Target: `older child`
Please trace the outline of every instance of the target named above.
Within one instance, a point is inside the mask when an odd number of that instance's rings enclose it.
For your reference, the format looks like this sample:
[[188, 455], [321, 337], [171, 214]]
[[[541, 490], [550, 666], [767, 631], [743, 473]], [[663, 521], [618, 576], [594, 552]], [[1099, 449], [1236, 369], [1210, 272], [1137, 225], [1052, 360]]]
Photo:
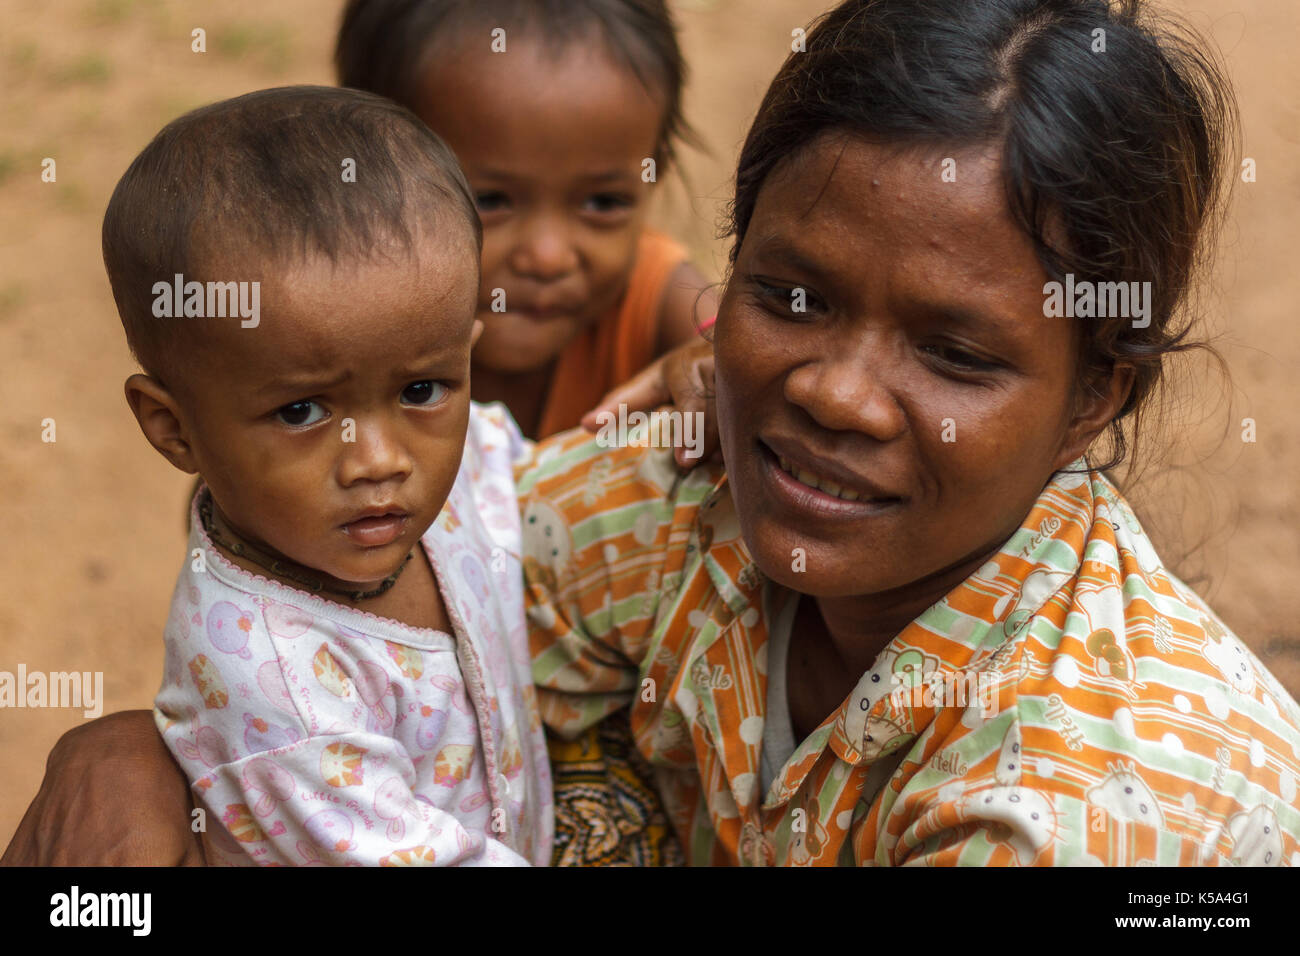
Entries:
[[206, 481], [193, 504], [190, 538], [166, 630], [166, 676], [155, 706], [158, 726], [206, 813], [208, 861], [236, 864], [546, 864], [552, 830], [550, 779], [530, 678], [519, 580], [520, 532], [510, 469], [521, 440], [508, 414], [469, 401], [469, 355], [481, 325], [475, 320], [479, 224], [467, 186], [446, 146], [408, 111], [379, 97], [355, 91], [298, 87], [259, 92], [199, 109], [169, 124], [131, 165], [113, 195], [104, 222], [105, 262], [128, 341], [145, 371], [126, 380], [126, 397], [148, 441], [173, 465]]
[[345, 11], [335, 52], [341, 84], [389, 96], [418, 114], [452, 146], [474, 191], [485, 230], [478, 312], [486, 328], [473, 353], [473, 398], [504, 401], [528, 436], [543, 437], [574, 426], [604, 395], [671, 347], [693, 339], [698, 321], [714, 314], [716, 300], [680, 245], [645, 226], [651, 186], [669, 167], [684, 126], [679, 105], [685, 70], [668, 7], [662, 0], [351, 0]]

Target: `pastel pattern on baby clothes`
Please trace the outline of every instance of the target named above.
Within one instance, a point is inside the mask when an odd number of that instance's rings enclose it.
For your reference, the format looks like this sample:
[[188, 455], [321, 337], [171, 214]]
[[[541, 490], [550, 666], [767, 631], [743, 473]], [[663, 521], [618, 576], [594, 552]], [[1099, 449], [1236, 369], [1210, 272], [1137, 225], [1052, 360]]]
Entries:
[[549, 862], [553, 829], [552, 792], [546, 748], [533, 691], [523, 611], [520, 526], [513, 481], [513, 459], [527, 447], [504, 408], [473, 405], [462, 466], [444, 508], [421, 541], [438, 577], [454, 635], [416, 628], [344, 606], [244, 571], [216, 552], [193, 511], [188, 555], [201, 548], [207, 569], [196, 571], [188, 558], [179, 577], [165, 634], [168, 676], [155, 701], [155, 721], [207, 814], [206, 849], [210, 863], [233, 865], [544, 865]]

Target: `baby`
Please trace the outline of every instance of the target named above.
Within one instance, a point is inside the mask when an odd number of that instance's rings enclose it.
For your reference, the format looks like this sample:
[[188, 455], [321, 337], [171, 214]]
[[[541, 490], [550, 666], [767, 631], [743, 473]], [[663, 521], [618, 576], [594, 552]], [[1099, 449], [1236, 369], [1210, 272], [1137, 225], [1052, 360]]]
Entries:
[[531, 680], [522, 604], [519, 522], [511, 470], [523, 441], [506, 411], [469, 401], [470, 350], [477, 336], [480, 224], [467, 184], [447, 146], [406, 109], [368, 93], [295, 86], [250, 94], [193, 111], [165, 127], [127, 170], [108, 205], [103, 234], [105, 263], [128, 342], [144, 371], [125, 381], [126, 398], [147, 439], [172, 465], [205, 481], [192, 506], [190, 539], [166, 626], [166, 675], [154, 707], [159, 730], [191, 781], [209, 862], [236, 864], [546, 864], [552, 843], [551, 782]]
[[343, 15], [335, 52], [341, 84], [387, 96], [415, 112], [453, 148], [475, 195], [484, 230], [478, 312], [486, 327], [473, 355], [473, 397], [480, 401], [503, 401], [529, 437], [542, 438], [572, 427], [612, 389], [675, 346], [695, 339], [697, 327], [716, 312], [716, 299], [681, 245], [646, 225], [651, 193], [673, 163], [676, 144], [686, 130], [679, 105], [686, 71], [665, 0], [350, 0]]

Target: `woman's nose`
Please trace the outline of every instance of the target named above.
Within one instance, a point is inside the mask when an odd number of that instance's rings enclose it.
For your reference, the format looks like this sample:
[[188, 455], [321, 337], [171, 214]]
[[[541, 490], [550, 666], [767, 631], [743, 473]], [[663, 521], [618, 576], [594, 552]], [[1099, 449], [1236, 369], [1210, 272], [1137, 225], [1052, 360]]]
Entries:
[[896, 399], [891, 383], [895, 377], [878, 349], [861, 349], [845, 348], [799, 366], [788, 374], [785, 381], [785, 398], [802, 409], [819, 425], [827, 430], [857, 432], [883, 442], [897, 438], [907, 429], [905, 411]]
[[380, 483], [409, 476], [412, 471], [412, 459], [397, 434], [397, 429], [387, 423], [368, 419], [344, 420], [341, 437], [343, 448], [339, 466], [339, 482], [344, 488], [360, 482]]

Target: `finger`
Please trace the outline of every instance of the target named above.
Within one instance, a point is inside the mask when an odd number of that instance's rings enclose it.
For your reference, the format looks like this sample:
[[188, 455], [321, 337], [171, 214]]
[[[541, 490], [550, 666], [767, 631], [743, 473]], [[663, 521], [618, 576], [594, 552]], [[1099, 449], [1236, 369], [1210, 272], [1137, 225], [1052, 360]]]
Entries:
[[619, 407], [624, 404], [628, 410], [647, 410], [655, 408], [670, 400], [670, 394], [663, 380], [662, 359], [638, 373], [631, 379], [607, 393], [598, 405], [584, 415], [581, 421], [582, 427], [593, 433], [599, 430], [602, 417], [618, 414]]
[[718, 462], [722, 461], [714, 385], [714, 363], [711, 357], [706, 363], [702, 363], [700, 370], [704, 383], [703, 387], [706, 398], [705, 402], [704, 457]]
[[713, 358], [709, 357], [691, 362], [688, 373], [691, 385], [675, 394], [684, 414], [698, 415], [697, 422], [702, 422], [702, 428], [698, 429], [699, 443], [695, 448], [678, 447], [673, 453], [680, 470], [688, 471], [704, 461], [712, 460], [719, 445], [713, 394]]

